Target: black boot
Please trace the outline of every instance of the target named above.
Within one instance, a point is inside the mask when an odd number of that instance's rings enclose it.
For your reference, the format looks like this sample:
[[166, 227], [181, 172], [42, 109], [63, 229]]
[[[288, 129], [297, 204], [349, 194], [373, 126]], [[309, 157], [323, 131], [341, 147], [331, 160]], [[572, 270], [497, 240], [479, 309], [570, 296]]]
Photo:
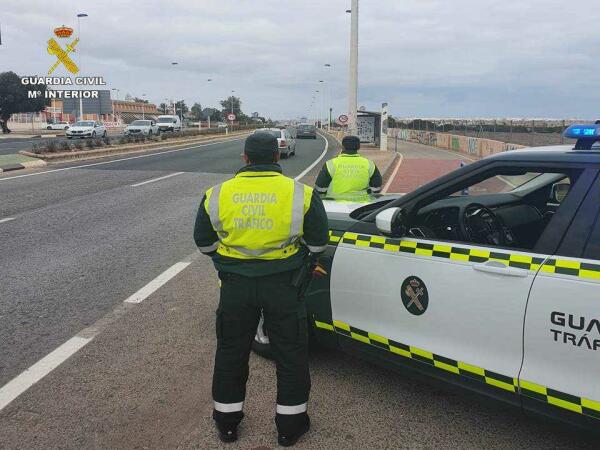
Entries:
[[310, 420], [307, 414], [303, 414], [300, 425], [294, 431], [290, 431], [288, 426], [288, 431], [279, 432], [278, 437], [278, 444], [284, 447], [289, 447], [295, 445], [300, 438], [310, 429]]
[[225, 443], [231, 443], [236, 441], [238, 436], [237, 435], [237, 424], [221, 423], [215, 421], [219, 436], [220, 440]]

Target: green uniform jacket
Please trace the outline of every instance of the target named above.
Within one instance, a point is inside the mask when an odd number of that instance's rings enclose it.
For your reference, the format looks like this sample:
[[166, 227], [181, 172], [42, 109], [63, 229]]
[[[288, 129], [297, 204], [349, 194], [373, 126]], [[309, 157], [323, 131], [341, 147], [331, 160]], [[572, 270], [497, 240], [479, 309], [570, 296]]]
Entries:
[[[204, 253], [212, 257], [216, 269], [221, 272], [228, 272], [250, 277], [264, 276], [297, 269], [302, 265], [304, 259], [308, 253], [308, 249], [303, 245], [299, 252], [290, 257], [278, 260], [262, 260], [256, 259], [244, 260], [226, 257], [215, 252]], [[312, 247], [325, 247], [328, 242], [328, 222], [325, 210], [317, 192], [313, 191], [310, 206], [304, 217], [303, 234], [303, 241]], [[204, 206], [207, 196], [203, 196], [197, 215], [194, 230], [194, 239], [198, 247], [204, 248], [209, 247], [219, 240]], [[260, 164], [244, 166], [239, 172], [248, 171], [275, 171], [281, 174], [282, 170], [278, 163], [271, 164]]]

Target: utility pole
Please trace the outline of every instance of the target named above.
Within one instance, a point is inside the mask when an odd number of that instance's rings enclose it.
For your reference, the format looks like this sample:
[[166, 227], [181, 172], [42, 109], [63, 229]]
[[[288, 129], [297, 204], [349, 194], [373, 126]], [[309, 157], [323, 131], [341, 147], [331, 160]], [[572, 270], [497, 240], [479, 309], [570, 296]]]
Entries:
[[[81, 38], [81, 34], [80, 19], [83, 17], [87, 17], [89, 16], [85, 13], [79, 13], [77, 14], [78, 26], [78, 36], [79, 40]], [[83, 107], [82, 96], [80, 96], [79, 101], [79, 121], [83, 120]], [[81, 72], [81, 51], [78, 50], [78, 61], [80, 70]]]
[[349, 121], [348, 122], [348, 130], [350, 134], [357, 134], [357, 113], [358, 81], [358, 57], [359, 9], [359, 0], [352, 0], [350, 13], [351, 15], [351, 29], [350, 50], [349, 73], [348, 112]]

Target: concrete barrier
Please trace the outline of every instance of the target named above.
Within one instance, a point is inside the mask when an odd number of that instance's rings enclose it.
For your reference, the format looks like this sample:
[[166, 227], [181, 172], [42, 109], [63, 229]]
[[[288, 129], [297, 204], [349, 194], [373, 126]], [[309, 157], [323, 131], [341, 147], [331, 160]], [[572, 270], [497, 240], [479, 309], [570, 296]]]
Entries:
[[[464, 154], [474, 159], [478, 159], [495, 154], [516, 149], [524, 148], [525, 146], [493, 140], [436, 132], [402, 129], [391, 129], [390, 132], [392, 137], [396, 139], [412, 142], [417, 142], [421, 144], [445, 149]], [[393, 145], [391, 139], [389, 145]]]

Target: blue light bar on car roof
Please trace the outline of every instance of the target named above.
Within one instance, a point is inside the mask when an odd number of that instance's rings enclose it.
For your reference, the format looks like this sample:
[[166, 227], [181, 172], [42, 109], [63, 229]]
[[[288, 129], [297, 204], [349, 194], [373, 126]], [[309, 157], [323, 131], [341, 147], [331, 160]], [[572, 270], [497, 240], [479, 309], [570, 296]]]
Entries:
[[600, 124], [573, 124], [564, 131], [564, 137], [572, 139], [578, 139], [575, 148], [577, 150], [587, 150], [591, 149], [594, 143], [600, 140]]

